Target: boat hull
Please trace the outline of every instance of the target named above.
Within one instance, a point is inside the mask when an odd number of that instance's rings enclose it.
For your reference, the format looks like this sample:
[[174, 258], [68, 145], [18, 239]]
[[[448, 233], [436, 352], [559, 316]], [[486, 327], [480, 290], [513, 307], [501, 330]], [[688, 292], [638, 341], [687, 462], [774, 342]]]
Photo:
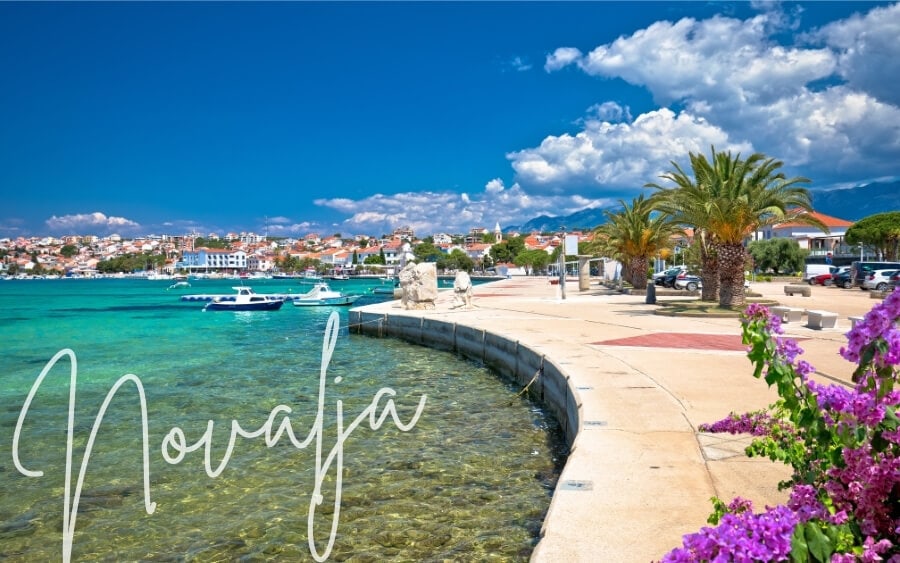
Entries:
[[330, 298], [316, 299], [293, 299], [293, 305], [299, 307], [326, 306], [348, 306], [353, 304], [359, 296], [354, 295], [352, 296], [346, 296]]
[[280, 309], [285, 302], [278, 300], [271, 300], [271, 301], [248, 303], [222, 302], [210, 302], [205, 306], [204, 310], [221, 311], [271, 311]]

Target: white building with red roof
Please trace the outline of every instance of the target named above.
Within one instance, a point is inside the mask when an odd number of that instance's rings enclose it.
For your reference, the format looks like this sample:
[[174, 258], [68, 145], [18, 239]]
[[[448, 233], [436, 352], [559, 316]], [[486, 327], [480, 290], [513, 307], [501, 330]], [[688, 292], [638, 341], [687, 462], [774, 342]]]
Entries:
[[767, 240], [774, 238], [791, 238], [797, 241], [801, 249], [808, 250], [810, 256], [843, 255], [853, 255], [855, 250], [844, 243], [844, 238], [849, 227], [853, 225], [853, 222], [837, 218], [813, 211], [810, 215], [814, 216], [827, 226], [829, 230], [827, 234], [816, 226], [808, 225], [795, 221], [790, 221], [766, 227], [759, 233], [762, 239]]

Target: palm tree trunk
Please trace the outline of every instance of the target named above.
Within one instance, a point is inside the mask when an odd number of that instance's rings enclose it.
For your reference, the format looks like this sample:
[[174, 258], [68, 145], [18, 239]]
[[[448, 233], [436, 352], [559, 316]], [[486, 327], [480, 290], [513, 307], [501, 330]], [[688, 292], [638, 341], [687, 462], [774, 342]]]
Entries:
[[648, 261], [647, 257], [641, 256], [632, 258], [631, 263], [631, 280], [632, 286], [636, 289], [646, 289], [647, 285], [647, 279]]
[[718, 300], [719, 294], [719, 266], [718, 255], [713, 251], [708, 250], [704, 247], [701, 247], [701, 271], [700, 275], [702, 283], [701, 296], [701, 301], [707, 301], [714, 302]]
[[719, 268], [719, 280], [720, 284], [719, 293], [719, 303], [721, 307], [741, 307], [745, 304], [744, 282], [745, 249], [741, 243], [735, 244], [722, 244], [718, 246]]

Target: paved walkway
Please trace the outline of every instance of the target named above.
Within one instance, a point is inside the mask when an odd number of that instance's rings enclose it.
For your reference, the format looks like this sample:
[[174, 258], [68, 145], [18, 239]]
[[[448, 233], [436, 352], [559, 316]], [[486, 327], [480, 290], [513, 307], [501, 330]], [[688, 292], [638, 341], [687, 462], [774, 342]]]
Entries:
[[[736, 318], [696, 318], [655, 315], [643, 296], [613, 293], [596, 286], [580, 293], [574, 280], [567, 282], [566, 300], [561, 300], [558, 286], [549, 284], [546, 278], [514, 278], [475, 287], [472, 311], [452, 309], [452, 292], [442, 292], [434, 311], [404, 311], [396, 301], [365, 307], [365, 311], [432, 318], [482, 329], [516, 340], [553, 360], [567, 375], [580, 400], [583, 420], [544, 523], [543, 536], [531, 559], [536, 562], [653, 561], [680, 544], [682, 535], [702, 528], [711, 509], [710, 496], [728, 500], [737, 495], [752, 499], [758, 508], [785, 500], [775, 484], [789, 474], [786, 468], [764, 460], [747, 458], [743, 453], [748, 438], [698, 433], [698, 424], [719, 420], [732, 411], [743, 412], [767, 406], [777, 398], [762, 381], [751, 378], [751, 365], [740, 342], [740, 324]], [[814, 286], [810, 297], [783, 295], [783, 283], [755, 283], [751, 290], [791, 307], [828, 310], [839, 314], [837, 328], [814, 330], [799, 322], [785, 325], [785, 335], [799, 339], [805, 358], [819, 370], [819, 378], [849, 382], [852, 366], [837, 354], [851, 325], [848, 316], [862, 316], [877, 302], [866, 291]], [[683, 294], [657, 297], [659, 302], [687, 297]]]

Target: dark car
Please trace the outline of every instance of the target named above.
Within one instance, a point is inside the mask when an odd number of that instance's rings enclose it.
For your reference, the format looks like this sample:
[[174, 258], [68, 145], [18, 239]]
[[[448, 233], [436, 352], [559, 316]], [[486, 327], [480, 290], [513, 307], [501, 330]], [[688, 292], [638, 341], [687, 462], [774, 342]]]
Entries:
[[[674, 277], [680, 272], [686, 270], [682, 265], [677, 267], [674, 267], [653, 275], [653, 279], [654, 285], [666, 287], [673, 287]], [[667, 284], [666, 281], [670, 275], [673, 281]]]
[[684, 274], [687, 270], [684, 268], [680, 267], [678, 268], [674, 268], [666, 271], [662, 281], [662, 286], [668, 288], [675, 288], [675, 282], [679, 275]]
[[900, 284], [900, 271], [896, 271], [893, 275], [890, 276], [888, 284], [887, 291], [895, 291]]
[[849, 272], [850, 268], [849, 266], [844, 266], [840, 267], [831, 267], [830, 272], [817, 275], [809, 278], [809, 285], [819, 285], [828, 286], [833, 285], [835, 276], [844, 272]]
[[834, 286], [846, 289], [851, 289], [854, 285], [852, 277], [852, 271], [848, 270], [837, 274], [832, 277], [831, 281]]

